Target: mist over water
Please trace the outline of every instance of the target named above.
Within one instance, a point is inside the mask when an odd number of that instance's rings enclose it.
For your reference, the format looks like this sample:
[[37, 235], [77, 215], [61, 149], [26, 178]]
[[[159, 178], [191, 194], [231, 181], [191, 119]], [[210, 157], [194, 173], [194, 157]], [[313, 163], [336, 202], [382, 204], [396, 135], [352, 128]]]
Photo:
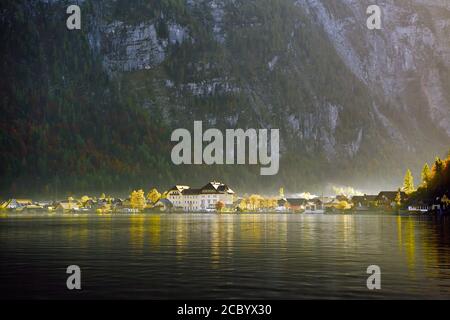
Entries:
[[[283, 299], [323, 298], [450, 298], [450, 247], [449, 218], [401, 216], [375, 213], [356, 215], [235, 214], [211, 214], [65, 215], [19, 214], [3, 215], [0, 219], [0, 249], [2, 260], [0, 267], [0, 290], [2, 298], [73, 299], [119, 299], [268, 298]], [[66, 267], [74, 264], [81, 267], [81, 291], [66, 290]], [[367, 266], [376, 264], [381, 268], [381, 290], [371, 291], [366, 288]]]

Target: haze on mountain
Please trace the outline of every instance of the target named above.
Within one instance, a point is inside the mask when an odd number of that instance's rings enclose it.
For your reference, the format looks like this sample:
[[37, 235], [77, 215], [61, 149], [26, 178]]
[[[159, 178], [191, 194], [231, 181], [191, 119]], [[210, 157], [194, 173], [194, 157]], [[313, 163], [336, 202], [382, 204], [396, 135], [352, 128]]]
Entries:
[[[82, 29], [69, 31], [66, 27], [66, 8], [75, 1], [55, 0], [7, 0], [0, 3], [1, 79], [0, 158], [1, 191], [5, 194], [55, 194], [97, 191], [124, 192], [137, 187], [149, 188], [154, 185], [164, 188], [176, 183], [200, 185], [212, 179], [222, 180], [239, 192], [276, 192], [281, 185], [288, 192], [321, 192], [331, 185], [351, 185], [366, 191], [397, 188], [407, 167], [418, 175], [422, 164], [446, 153], [450, 145], [450, 4], [444, 0], [388, 0], [376, 2], [382, 9], [382, 30], [368, 30], [366, 9], [374, 1], [362, 0], [163, 0], [159, 1], [135, 0], [76, 1], [82, 9]], [[192, 130], [194, 120], [202, 120], [205, 126], [219, 128], [280, 128], [281, 158], [279, 175], [259, 176], [259, 166], [173, 166], [170, 159], [171, 148], [170, 135], [176, 127]]]

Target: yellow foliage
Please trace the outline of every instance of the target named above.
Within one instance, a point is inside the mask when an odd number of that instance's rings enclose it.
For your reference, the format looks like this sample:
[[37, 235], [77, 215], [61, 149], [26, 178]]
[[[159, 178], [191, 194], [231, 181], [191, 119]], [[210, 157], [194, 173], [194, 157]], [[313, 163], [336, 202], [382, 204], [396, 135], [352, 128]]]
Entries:
[[239, 208], [243, 211], [248, 209], [247, 208], [248, 204], [246, 199], [244, 197], [239, 204]]
[[145, 208], [146, 204], [146, 202], [144, 192], [143, 190], [137, 190], [139, 191], [134, 191], [131, 193], [130, 200], [130, 204], [133, 209], [137, 209], [142, 210]]
[[261, 207], [261, 202], [263, 199], [260, 195], [254, 194], [248, 198], [248, 202], [252, 210], [255, 210]]
[[107, 204], [102, 207], [103, 208], [99, 208], [95, 211], [98, 213], [111, 213], [112, 211], [111, 205], [109, 204]]
[[335, 208], [340, 210], [344, 210], [349, 209], [351, 208], [350, 204], [346, 201], [340, 201], [339, 203], [335, 205]]
[[445, 206], [449, 206], [450, 204], [450, 199], [446, 196], [448, 195], [444, 195], [441, 200], [442, 202]]
[[156, 188], [154, 188], [148, 193], [147, 198], [152, 204], [155, 204], [161, 197], [161, 195]]
[[215, 206], [216, 207], [216, 211], [219, 212], [221, 212], [225, 206], [223, 202], [222, 201], [218, 201]]
[[84, 206], [86, 206], [87, 202], [92, 199], [89, 198], [91, 197], [84, 195], [86, 196], [81, 197], [80, 202], [81, 200], [81, 204]]
[[406, 172], [404, 179], [403, 191], [407, 194], [410, 194], [414, 192], [415, 190], [414, 183], [414, 179], [410, 170], [408, 169]]
[[167, 197], [168, 191], [166, 191], [164, 192], [163, 193], [161, 196], [161, 199], [166, 199]]

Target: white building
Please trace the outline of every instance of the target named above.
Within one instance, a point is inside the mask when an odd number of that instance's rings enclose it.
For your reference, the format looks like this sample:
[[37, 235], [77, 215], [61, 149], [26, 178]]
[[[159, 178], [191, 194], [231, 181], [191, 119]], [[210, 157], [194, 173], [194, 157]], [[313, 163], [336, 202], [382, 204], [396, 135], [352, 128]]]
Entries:
[[216, 204], [220, 201], [226, 206], [232, 206], [234, 199], [234, 191], [224, 184], [219, 182], [213, 181], [198, 189], [193, 189], [188, 186], [176, 185], [168, 191], [167, 199], [170, 200], [175, 208], [181, 208], [185, 211], [210, 211], [215, 210]]

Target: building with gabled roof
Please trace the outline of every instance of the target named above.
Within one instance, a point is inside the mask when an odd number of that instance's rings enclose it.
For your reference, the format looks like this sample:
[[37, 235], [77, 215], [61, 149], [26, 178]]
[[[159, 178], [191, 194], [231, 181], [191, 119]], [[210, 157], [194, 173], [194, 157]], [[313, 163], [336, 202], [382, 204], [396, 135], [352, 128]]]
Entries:
[[168, 190], [167, 198], [173, 205], [175, 209], [181, 209], [185, 211], [214, 211], [218, 202], [222, 202], [226, 206], [232, 206], [235, 192], [229, 187], [223, 183], [215, 181], [212, 181], [200, 188], [191, 188], [188, 186], [183, 186], [177, 185]]
[[31, 199], [11, 199], [7, 201], [6, 201], [0, 205], [4, 209], [16, 209], [25, 207], [29, 205], [32, 205], [33, 203]]
[[361, 211], [367, 210], [371, 207], [375, 207], [376, 203], [377, 195], [369, 195], [365, 194], [361, 196], [357, 195], [352, 197], [351, 201], [353, 205], [353, 209]]
[[[376, 198], [378, 205], [388, 207], [395, 207], [396, 203], [396, 198], [399, 191], [381, 191]], [[408, 197], [406, 193], [402, 191], [400, 191], [400, 196], [401, 202], [402, 202], [406, 201]]]

